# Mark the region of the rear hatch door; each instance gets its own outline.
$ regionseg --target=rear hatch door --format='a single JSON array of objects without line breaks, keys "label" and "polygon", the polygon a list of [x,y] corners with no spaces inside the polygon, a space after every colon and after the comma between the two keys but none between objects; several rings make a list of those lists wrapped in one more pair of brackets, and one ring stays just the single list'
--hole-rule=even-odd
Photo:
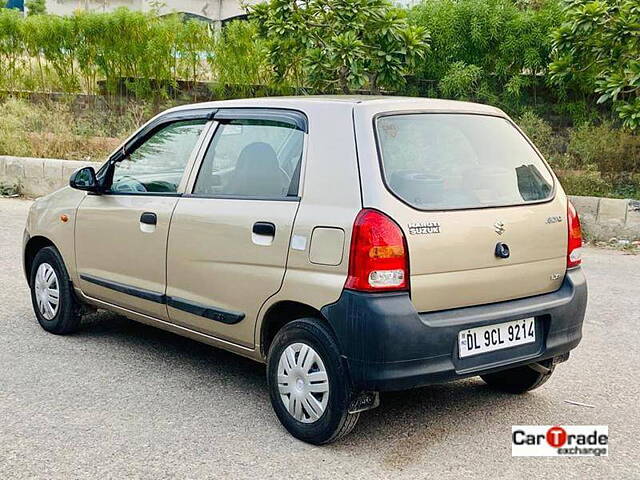
[{"label": "rear hatch door", "polygon": [[526,138],[507,118],[489,115],[446,113],[403,113],[379,115],[374,119],[379,167],[387,195],[376,200],[376,206],[391,216],[405,232],[409,254],[411,296],[416,309],[423,312],[491,303],[550,292],[560,287],[566,268],[567,232],[566,199],[546,164]]}]

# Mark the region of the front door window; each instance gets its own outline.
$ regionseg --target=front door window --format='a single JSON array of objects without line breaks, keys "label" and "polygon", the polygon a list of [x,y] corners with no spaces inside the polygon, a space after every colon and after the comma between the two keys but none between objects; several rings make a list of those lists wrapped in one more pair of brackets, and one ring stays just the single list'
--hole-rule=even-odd
[{"label": "front door window", "polygon": [[206,120],[192,120],[175,122],[163,127],[150,136],[146,141],[124,159],[116,164],[111,189],[113,193],[153,194],[176,193],[191,154],[206,124]]}]

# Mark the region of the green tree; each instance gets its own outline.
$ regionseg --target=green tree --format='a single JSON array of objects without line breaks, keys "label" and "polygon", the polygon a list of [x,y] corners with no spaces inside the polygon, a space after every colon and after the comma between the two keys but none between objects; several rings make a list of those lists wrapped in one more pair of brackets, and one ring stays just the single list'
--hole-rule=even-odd
[{"label": "green tree", "polygon": [[21,26],[22,16],[20,12],[14,9],[2,9],[0,12],[0,73],[0,88],[7,89],[13,89],[18,75],[18,70],[24,47],[21,34]]},{"label": "green tree", "polygon": [[250,86],[267,85],[273,81],[270,74],[265,41],[258,36],[258,27],[254,21],[232,21],[222,29],[219,35],[215,38],[212,51],[208,58],[217,82],[221,84]]},{"label": "green tree", "polygon": [[46,13],[46,7],[45,0],[29,0],[24,4],[27,8],[27,15],[41,15]]},{"label": "green tree", "polygon": [[599,103],[611,102],[615,110],[626,127],[633,129],[640,127],[640,3],[636,0],[571,0],[566,2],[565,15],[566,21],[553,33],[554,60],[550,67],[552,80],[555,84],[570,88],[575,87],[591,90],[600,94]]},{"label": "green tree", "polygon": [[308,81],[314,86],[324,89],[338,89],[345,93],[367,86],[374,94],[382,88],[394,89],[404,83],[404,78],[418,59],[423,57],[428,49],[429,36],[423,27],[409,25],[406,19],[405,11],[394,7],[385,0],[271,0],[265,3],[256,5],[249,11],[260,27],[259,34],[265,39],[269,60],[279,81],[292,81],[298,85]]},{"label": "green tree", "polygon": [[429,0],[421,3],[410,10],[409,16],[411,23],[424,27],[431,32],[431,52],[417,67],[417,76],[433,83],[437,88],[437,93],[447,97],[478,100],[496,103],[498,98],[523,99],[526,88],[534,94],[538,85],[546,73],[551,51],[551,31],[560,24],[561,9],[557,0],[535,0],[516,3],[512,0]]}]

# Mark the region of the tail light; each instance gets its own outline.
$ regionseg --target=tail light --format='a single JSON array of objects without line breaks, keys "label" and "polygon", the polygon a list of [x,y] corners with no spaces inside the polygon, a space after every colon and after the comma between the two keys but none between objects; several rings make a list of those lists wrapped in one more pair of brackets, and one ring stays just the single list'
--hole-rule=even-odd
[{"label": "tail light", "polygon": [[395,222],[378,210],[364,209],[355,218],[350,249],[349,270],[345,288],[370,292],[374,291],[407,290],[409,275],[406,241],[403,232]]},{"label": "tail light", "polygon": [[581,263],[581,255],[582,239],[580,222],[574,206],[568,201],[567,215],[568,231],[567,265],[567,268],[571,268],[579,266]]}]

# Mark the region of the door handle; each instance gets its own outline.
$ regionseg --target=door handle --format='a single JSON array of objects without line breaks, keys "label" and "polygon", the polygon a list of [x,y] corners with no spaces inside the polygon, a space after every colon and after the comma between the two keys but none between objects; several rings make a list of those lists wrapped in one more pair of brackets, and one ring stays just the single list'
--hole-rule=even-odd
[{"label": "door handle", "polygon": [[271,236],[271,237],[275,236],[276,230],[276,225],[270,222],[256,222],[253,226],[252,232],[257,235]]},{"label": "door handle", "polygon": [[140,223],[146,224],[149,225],[156,225],[157,223],[157,216],[155,213],[151,212],[143,212],[140,218]]}]

